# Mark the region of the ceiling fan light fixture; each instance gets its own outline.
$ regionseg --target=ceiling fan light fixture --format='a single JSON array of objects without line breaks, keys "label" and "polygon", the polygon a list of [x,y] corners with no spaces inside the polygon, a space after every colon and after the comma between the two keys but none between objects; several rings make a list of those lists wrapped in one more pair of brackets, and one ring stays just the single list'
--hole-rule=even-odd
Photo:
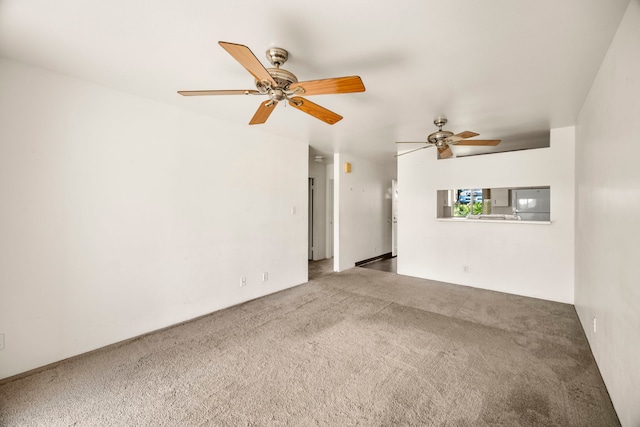
[{"label": "ceiling fan light fixture", "polygon": [[269,95],[270,99],[276,102],[282,101],[282,100],[286,99],[286,95],[282,89],[280,88],[276,88],[271,91]]}]

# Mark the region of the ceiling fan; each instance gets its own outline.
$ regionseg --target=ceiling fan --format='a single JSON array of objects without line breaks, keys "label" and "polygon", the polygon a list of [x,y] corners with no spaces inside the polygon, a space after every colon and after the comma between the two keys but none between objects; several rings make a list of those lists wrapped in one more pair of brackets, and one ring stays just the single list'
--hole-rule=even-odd
[{"label": "ceiling fan", "polygon": [[329,124],[334,124],[343,118],[343,117],[302,97],[301,95],[338,94],[343,93],[364,92],[365,88],[360,77],[352,76],[299,82],[296,76],[291,72],[281,68],[288,58],[288,53],[285,49],[274,47],[266,51],[267,58],[274,68],[265,68],[248,47],[238,44],[220,41],[219,44],[255,78],[256,89],[244,90],[211,90],[177,91],[182,96],[232,95],[266,95],[269,99],[261,103],[258,109],[248,124],[252,125],[265,123],[279,101],[288,101],[289,105]]},{"label": "ceiling fan", "polygon": [[447,122],[447,118],[443,116],[439,116],[434,120],[434,124],[438,127],[438,131],[430,134],[425,142],[396,142],[399,143],[417,143],[426,144],[425,146],[399,154],[394,156],[397,157],[433,146],[437,147],[440,159],[444,159],[454,155],[449,145],[473,146],[497,146],[502,140],[469,140],[467,139],[480,135],[474,132],[466,131],[454,135],[452,132],[441,129]]}]

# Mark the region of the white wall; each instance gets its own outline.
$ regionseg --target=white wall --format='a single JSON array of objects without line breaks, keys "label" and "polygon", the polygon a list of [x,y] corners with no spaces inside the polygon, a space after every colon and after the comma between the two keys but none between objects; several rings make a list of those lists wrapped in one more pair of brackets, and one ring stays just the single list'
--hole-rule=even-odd
[{"label": "white wall", "polygon": [[314,194],[314,248],[313,259],[318,260],[326,258],[326,186],[327,182],[326,173],[327,168],[325,163],[319,163],[312,159],[309,159],[309,177],[313,177],[315,189]]},{"label": "white wall", "polygon": [[[399,243],[398,272],[407,275],[557,301],[572,303],[574,292],[574,127],[551,130],[551,144],[549,148],[438,160],[434,149],[420,150],[398,158],[399,217],[398,222]],[[551,185],[551,224],[515,224],[495,222],[473,222],[462,220],[436,220],[436,206],[437,190],[464,188],[491,188]],[[468,266],[468,272],[464,272],[463,265]]]},{"label": "white wall", "polygon": [[[306,257],[308,149],[305,144],[263,135],[248,127],[234,127],[206,117],[5,60],[0,60],[0,321],[0,333],[5,334],[6,348],[0,352],[0,379],[307,281]],[[261,272],[269,271],[269,282],[261,283]],[[241,276],[247,276],[247,287],[240,287]]]},{"label": "white wall", "polygon": [[[394,165],[382,165],[375,163],[343,153],[335,153],[334,158],[334,209],[335,215],[334,240],[339,243],[335,245],[334,260],[334,271],[341,271],[354,267],[356,262],[391,252],[391,225],[388,221],[391,217],[391,181],[396,177],[396,171]],[[346,162],[351,163],[352,172],[346,174],[343,167]]]},{"label": "white wall", "polygon": [[[640,64],[640,1],[634,0],[630,4],[596,78],[579,116],[577,128],[576,159],[577,168],[576,275],[575,305],[608,390],[623,426],[639,426],[640,422],[640,250],[638,244],[638,214],[640,210]],[[597,317],[597,332],[593,333],[592,320]]]}]

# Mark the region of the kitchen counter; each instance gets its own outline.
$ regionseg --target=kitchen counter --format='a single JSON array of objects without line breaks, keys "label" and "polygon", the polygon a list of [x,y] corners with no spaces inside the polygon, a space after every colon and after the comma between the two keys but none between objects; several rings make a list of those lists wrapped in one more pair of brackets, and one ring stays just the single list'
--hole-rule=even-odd
[{"label": "kitchen counter", "polygon": [[453,218],[436,218],[437,221],[448,222],[457,222],[480,223],[499,223],[522,224],[526,224],[547,225],[551,224],[551,221],[530,221],[511,219],[485,218],[476,218],[479,216],[474,216],[474,218],[463,217]]}]

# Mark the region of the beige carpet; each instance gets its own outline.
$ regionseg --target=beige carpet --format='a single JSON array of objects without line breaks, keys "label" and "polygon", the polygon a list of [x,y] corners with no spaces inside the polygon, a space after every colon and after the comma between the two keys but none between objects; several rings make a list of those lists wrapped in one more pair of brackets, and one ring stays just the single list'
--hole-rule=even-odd
[{"label": "beige carpet", "polygon": [[333,258],[329,258],[331,259],[327,259],[312,261],[308,261],[308,279],[311,280],[317,279],[325,275],[334,273],[333,269],[334,263]]},{"label": "beige carpet", "polygon": [[364,425],[491,426],[617,426],[618,421],[572,306],[406,277],[368,269],[357,268],[324,276],[307,284],[222,311],[176,327],[66,361],[39,373],[0,385],[0,426],[182,426]]}]

